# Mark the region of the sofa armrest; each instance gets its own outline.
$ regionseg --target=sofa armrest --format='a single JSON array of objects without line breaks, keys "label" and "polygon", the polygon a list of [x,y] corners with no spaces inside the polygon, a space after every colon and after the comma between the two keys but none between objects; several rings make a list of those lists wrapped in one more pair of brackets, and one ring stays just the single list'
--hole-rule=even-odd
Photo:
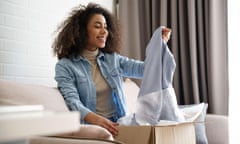
[{"label": "sofa armrest", "polygon": [[17,82],[10,80],[6,80],[0,79],[0,105],[43,105],[45,110],[57,111],[62,112],[62,111],[67,112],[69,111],[63,97],[57,88],[42,85],[32,84],[26,84],[22,82]]},{"label": "sofa armrest", "polygon": [[228,144],[229,142],[229,136],[228,121],[228,117],[223,115],[209,114],[207,114],[206,117],[205,122],[206,128],[206,132],[209,144]]}]

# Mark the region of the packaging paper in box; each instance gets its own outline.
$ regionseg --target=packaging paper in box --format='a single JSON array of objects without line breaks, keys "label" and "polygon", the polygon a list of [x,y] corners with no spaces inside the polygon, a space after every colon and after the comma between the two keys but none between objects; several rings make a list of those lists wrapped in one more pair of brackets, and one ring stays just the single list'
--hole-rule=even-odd
[{"label": "packaging paper in box", "polygon": [[119,135],[115,139],[123,142],[127,144],[195,144],[196,142],[194,123],[188,122],[184,122],[186,123],[167,123],[156,126],[120,126],[119,129]]}]

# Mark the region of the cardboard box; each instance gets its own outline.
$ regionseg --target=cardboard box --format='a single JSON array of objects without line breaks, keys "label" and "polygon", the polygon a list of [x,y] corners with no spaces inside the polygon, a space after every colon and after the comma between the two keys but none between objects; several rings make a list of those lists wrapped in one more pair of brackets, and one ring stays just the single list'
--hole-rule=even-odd
[{"label": "cardboard box", "polygon": [[115,139],[123,142],[127,144],[195,144],[196,142],[194,123],[190,122],[185,122],[187,123],[167,123],[156,126],[120,126],[119,129],[119,135]]}]

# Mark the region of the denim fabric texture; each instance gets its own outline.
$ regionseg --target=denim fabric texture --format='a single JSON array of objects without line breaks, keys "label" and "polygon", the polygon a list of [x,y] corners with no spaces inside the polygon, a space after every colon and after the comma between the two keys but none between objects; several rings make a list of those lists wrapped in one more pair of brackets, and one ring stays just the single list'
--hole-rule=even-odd
[{"label": "denim fabric texture", "polygon": [[[79,111],[81,114],[81,122],[85,124],[84,119],[86,115],[90,112],[96,112],[96,91],[94,83],[92,79],[91,72],[91,67],[88,61],[81,56],[75,57],[73,56],[69,58],[63,58],[57,62],[55,69],[55,80],[57,81],[58,87],[65,100],[66,103],[69,109],[73,111]],[[115,107],[115,113],[111,120],[114,116],[115,121],[126,114],[127,107],[123,90],[122,88],[123,84],[123,77],[136,78],[142,78],[143,74],[144,66],[144,62],[127,58],[116,53],[109,54],[99,51],[97,58],[97,62],[101,72],[103,76],[111,88],[112,92],[111,99],[112,97]]]}]

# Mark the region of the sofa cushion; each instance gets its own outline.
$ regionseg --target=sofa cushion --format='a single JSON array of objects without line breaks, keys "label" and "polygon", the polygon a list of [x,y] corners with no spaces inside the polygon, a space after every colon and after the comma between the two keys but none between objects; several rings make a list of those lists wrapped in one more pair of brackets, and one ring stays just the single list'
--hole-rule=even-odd
[{"label": "sofa cushion", "polygon": [[0,105],[43,105],[45,110],[64,111],[68,111],[68,109],[63,98],[57,88],[39,85],[27,84],[22,83],[8,80],[4,80],[0,79]]},{"label": "sofa cushion", "polygon": [[229,142],[229,133],[228,120],[228,116],[223,115],[211,114],[207,114],[206,119],[206,131],[209,144],[228,144]]},{"label": "sofa cushion", "polygon": [[136,102],[139,90],[140,89],[138,85],[130,79],[128,79],[128,78],[124,80],[123,86],[123,90],[125,94],[126,98],[126,102],[128,107],[129,113],[132,113],[136,111]]},{"label": "sofa cushion", "polygon": [[106,129],[102,127],[97,125],[87,124],[82,124],[77,131],[67,132],[69,133],[64,133],[56,135],[52,135],[57,137],[74,138],[86,138],[91,139],[89,138],[96,139],[112,140],[110,141],[114,140],[113,135]]}]

